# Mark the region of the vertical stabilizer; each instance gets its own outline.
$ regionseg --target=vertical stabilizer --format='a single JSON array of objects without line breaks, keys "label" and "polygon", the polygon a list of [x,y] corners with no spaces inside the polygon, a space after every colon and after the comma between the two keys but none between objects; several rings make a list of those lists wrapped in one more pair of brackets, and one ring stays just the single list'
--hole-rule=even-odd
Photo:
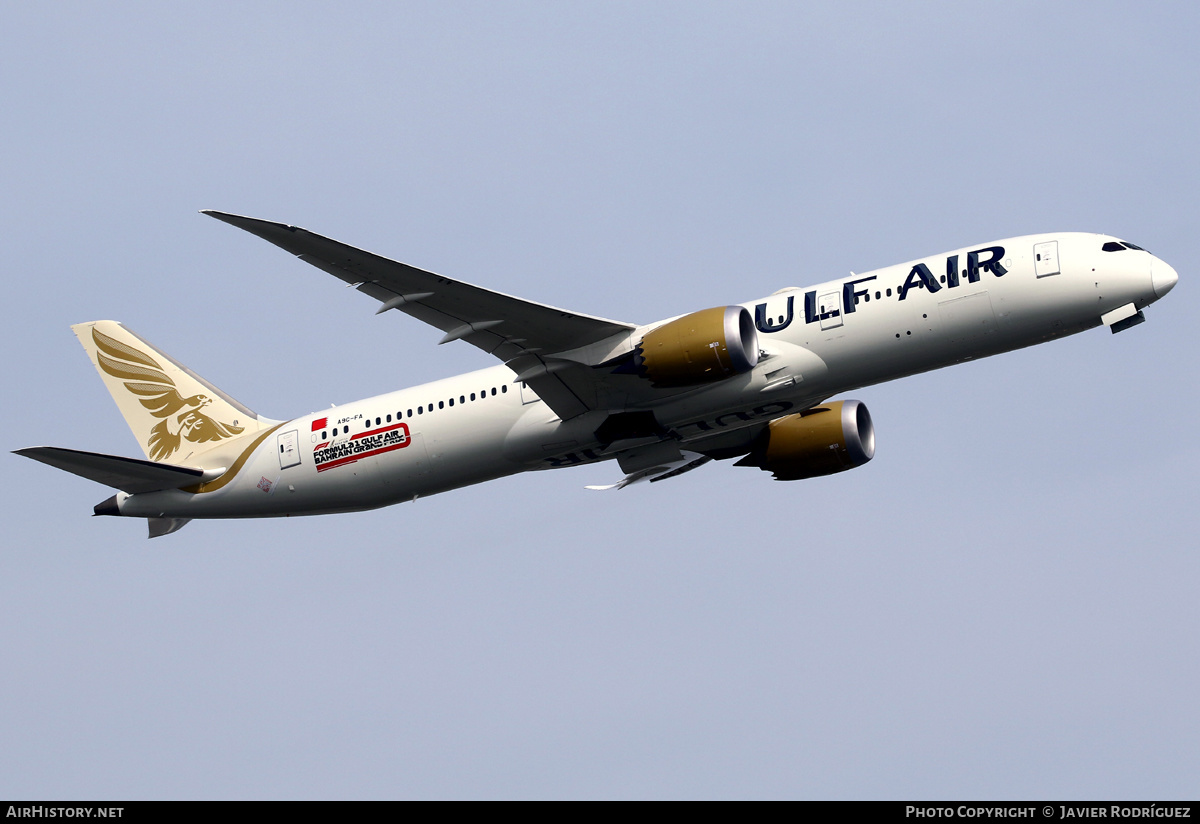
[{"label": "vertical stabilizer", "polygon": [[198,457],[248,433],[253,433],[275,422],[262,418],[114,320],[75,324],[72,329],[85,349],[148,459],[157,462],[203,466],[205,462]]}]

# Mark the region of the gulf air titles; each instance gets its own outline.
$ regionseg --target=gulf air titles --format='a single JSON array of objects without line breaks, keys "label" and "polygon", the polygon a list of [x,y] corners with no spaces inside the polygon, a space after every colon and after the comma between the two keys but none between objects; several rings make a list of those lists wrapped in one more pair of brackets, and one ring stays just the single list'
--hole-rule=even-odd
[{"label": "gulf air titles", "polygon": [[811,478],[861,466],[875,455],[875,435],[868,409],[857,400],[830,400],[845,391],[1070,335],[1100,325],[1119,332],[1144,321],[1143,309],[1167,294],[1178,280],[1173,268],[1144,249],[1109,236],[1079,233],[1031,235],[992,242],[805,288],[789,288],[744,304],[711,308],[645,325],[605,320],[504,295],[371,254],[296,227],[218,212],[206,213],[283,248],[377,300],[377,313],[401,311],[443,331],[442,343],[462,340],[499,359],[501,365],[283,421],[259,416],[115,321],[82,322],[73,328],[146,455],[136,459],[54,447],[18,449],[20,454],[120,490],[94,508],[95,514],[147,518],[151,537],[172,533],[191,519],[304,515],[365,510],[522,472],[616,459],[625,477],[597,490],[667,480],[716,459],[765,470],[781,481]]}]

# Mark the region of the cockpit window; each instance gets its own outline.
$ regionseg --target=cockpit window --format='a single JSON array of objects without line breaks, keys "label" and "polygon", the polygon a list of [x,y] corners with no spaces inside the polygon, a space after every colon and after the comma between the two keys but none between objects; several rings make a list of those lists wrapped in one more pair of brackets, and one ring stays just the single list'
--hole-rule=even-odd
[{"label": "cockpit window", "polygon": [[1125,250],[1146,251],[1145,249],[1129,242],[1123,242],[1111,241],[1103,244],[1102,250],[1106,252],[1117,252]]}]

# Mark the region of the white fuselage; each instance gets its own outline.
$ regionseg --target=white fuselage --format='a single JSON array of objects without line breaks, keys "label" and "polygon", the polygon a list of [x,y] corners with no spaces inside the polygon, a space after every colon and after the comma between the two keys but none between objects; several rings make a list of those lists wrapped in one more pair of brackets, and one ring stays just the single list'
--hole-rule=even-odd
[{"label": "white fuselage", "polygon": [[[800,410],[848,390],[1039,343],[1100,325],[1102,316],[1132,304],[1138,311],[1162,296],[1177,279],[1173,269],[1149,253],[1131,248],[1107,253],[1101,246],[1116,239],[1096,234],[1066,233],[1019,237],[971,247],[804,288],[787,289],[743,305],[755,316],[763,356],[750,372],[658,399],[651,407],[658,422],[687,448]],[[609,456],[593,433],[609,412],[638,411],[637,405],[585,414],[563,422],[503,365],[351,403],[292,420],[258,434],[223,476],[190,491],[177,490],[118,496],[120,514],[147,517],[248,517],[314,514],[375,508],[524,471],[603,460]]]}]

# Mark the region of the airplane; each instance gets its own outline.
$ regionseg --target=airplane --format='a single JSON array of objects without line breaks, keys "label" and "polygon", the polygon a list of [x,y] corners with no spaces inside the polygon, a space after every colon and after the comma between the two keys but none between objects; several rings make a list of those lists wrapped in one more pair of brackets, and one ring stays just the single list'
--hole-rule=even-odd
[{"label": "airplane", "polygon": [[377,301],[376,314],[399,311],[440,329],[443,343],[462,340],[498,358],[500,365],[285,420],[272,420],[250,410],[116,321],[102,320],[72,327],[146,455],[144,460],[55,447],[23,448],[16,453],[114,488],[118,492],[93,508],[95,515],[146,518],[151,539],[174,532],[193,519],[314,515],[374,509],[522,472],[615,460],[625,476],[600,490],[671,479],[714,460],[738,459],[735,465],[762,469],[778,480],[808,479],[860,467],[875,456],[875,426],[863,402],[831,399],[855,389],[1064,337],[1103,325],[1116,334],[1144,321],[1144,308],[1167,294],[1179,280],[1174,268],[1140,247],[1107,235],[1080,233],[1036,234],[981,244],[803,288],[786,288],[743,304],[708,308],[644,325],[608,320],[516,298],[378,256],[294,226],[215,211],[203,212],[275,244]]}]

